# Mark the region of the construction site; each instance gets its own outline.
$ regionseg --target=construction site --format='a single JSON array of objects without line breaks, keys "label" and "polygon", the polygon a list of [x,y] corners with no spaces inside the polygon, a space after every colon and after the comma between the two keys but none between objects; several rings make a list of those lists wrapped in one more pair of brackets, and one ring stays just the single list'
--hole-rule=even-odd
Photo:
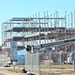
[{"label": "construction site", "polygon": [[[75,52],[75,20],[75,11],[73,12],[67,13],[67,11],[65,11],[63,16],[58,13],[60,12],[56,11],[56,12],[51,14],[47,11],[42,13],[44,14],[42,16],[40,12],[35,14],[31,16],[25,17],[14,17],[2,23],[2,49],[7,52],[9,58],[11,55],[11,41],[16,41],[17,45],[17,51],[22,50],[26,50],[25,63],[25,69],[29,72],[34,74],[32,75],[70,75],[75,74],[74,61],[72,54]],[[28,52],[27,48],[29,45],[31,48]],[[64,42],[65,40],[66,42],[66,43]],[[43,47],[40,47],[41,46]]]}]

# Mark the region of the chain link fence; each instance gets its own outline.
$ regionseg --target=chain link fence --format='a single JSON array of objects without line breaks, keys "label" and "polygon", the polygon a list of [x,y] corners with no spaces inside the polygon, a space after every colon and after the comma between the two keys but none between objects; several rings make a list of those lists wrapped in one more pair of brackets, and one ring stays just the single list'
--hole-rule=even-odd
[{"label": "chain link fence", "polygon": [[8,54],[7,53],[5,54],[0,54],[0,66],[6,66],[7,64],[7,60],[8,62],[7,58]]},{"label": "chain link fence", "polygon": [[39,66],[39,53],[31,54],[32,53],[27,53],[25,60],[25,69],[29,72],[34,74],[38,74],[39,75],[39,69],[40,71]]},{"label": "chain link fence", "polygon": [[68,70],[73,70],[74,66],[72,60],[71,53],[65,52],[56,52],[54,53],[50,52],[46,52],[44,53],[34,53],[36,54],[27,53],[26,57],[25,66],[25,67],[27,70],[28,71],[37,75],[40,75],[41,70],[65,70],[63,69]]}]

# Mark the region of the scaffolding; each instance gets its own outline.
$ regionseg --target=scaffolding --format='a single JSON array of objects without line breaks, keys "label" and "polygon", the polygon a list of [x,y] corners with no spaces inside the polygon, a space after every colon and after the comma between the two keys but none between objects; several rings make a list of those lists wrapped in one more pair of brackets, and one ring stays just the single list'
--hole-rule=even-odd
[{"label": "scaffolding", "polygon": [[[9,20],[2,23],[2,42],[4,45],[3,49],[11,50],[10,49],[10,41],[17,41],[18,43],[17,47],[19,51],[20,50],[24,49],[27,45],[35,45],[39,44],[37,45],[44,43],[48,43],[53,42],[59,40],[65,39],[73,37],[75,37],[75,11],[73,14],[72,12],[69,14],[68,15],[66,11],[65,10],[64,16],[60,16],[59,14],[60,13],[56,11],[55,13],[51,14],[50,15],[48,11],[46,12],[44,12],[42,16],[41,16],[40,12],[28,17],[15,17]],[[54,48],[59,49],[60,45],[59,47],[56,47]],[[69,45],[67,46],[72,46],[70,45]]]}]

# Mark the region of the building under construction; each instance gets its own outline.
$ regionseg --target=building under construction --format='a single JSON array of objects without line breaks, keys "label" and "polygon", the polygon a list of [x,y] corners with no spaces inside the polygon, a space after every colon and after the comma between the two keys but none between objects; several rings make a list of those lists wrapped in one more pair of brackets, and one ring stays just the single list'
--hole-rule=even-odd
[{"label": "building under construction", "polygon": [[[37,13],[31,16],[25,17],[14,17],[11,19],[2,23],[2,37],[3,49],[9,51],[10,51],[10,42],[13,41],[17,41],[17,50],[21,50],[26,48],[27,45],[38,45],[40,44],[53,42],[59,40],[70,38],[71,38],[75,37],[75,12],[70,12],[72,13],[67,14],[67,12],[65,12],[64,16],[59,15],[59,12],[56,11],[54,14],[49,14],[47,10],[47,12],[44,12],[42,17],[39,11],[38,15]],[[55,50],[58,51],[62,50],[63,51],[70,51],[75,50],[74,43],[69,43],[71,44],[65,44],[54,47]]]}]

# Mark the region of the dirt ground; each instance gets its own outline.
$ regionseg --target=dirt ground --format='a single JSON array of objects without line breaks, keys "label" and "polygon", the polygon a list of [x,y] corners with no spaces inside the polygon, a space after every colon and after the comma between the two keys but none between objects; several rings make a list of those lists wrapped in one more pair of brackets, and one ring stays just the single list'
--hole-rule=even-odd
[{"label": "dirt ground", "polygon": [[46,70],[42,69],[41,72],[42,75],[44,74],[47,75],[75,75],[75,72],[72,70],[48,70],[44,69]]},{"label": "dirt ground", "polygon": [[[28,75],[25,73],[20,72],[22,71],[14,71],[16,72],[9,70],[0,70],[0,74],[5,75]],[[75,75],[73,72],[73,74],[69,74],[65,73],[63,74],[59,72],[53,71],[51,71],[47,72],[49,71],[44,71],[45,73],[44,74],[46,75],[50,74],[48,75]],[[42,74],[42,75],[43,75],[43,74]]]},{"label": "dirt ground", "polygon": [[26,74],[21,72],[17,72],[16,70],[16,72],[8,70],[0,70],[0,74],[5,75],[28,75]]},{"label": "dirt ground", "polygon": [[[41,69],[40,71],[41,75],[49,75],[47,74],[52,75],[75,75],[74,71],[72,70],[67,70],[69,71],[65,70],[53,70],[45,69]],[[27,75],[27,74],[22,72],[21,70],[23,66],[16,66],[16,70],[14,72],[13,67],[12,65],[11,69],[7,70],[0,70],[0,75],[2,74],[3,75]]]},{"label": "dirt ground", "polygon": [[[23,68],[21,67],[25,67],[23,65],[21,66],[17,66],[16,65],[15,70],[14,72],[13,66],[9,67],[10,69],[4,69],[6,70],[0,69],[0,75],[2,74],[3,75],[28,75],[25,73],[23,73],[21,69]],[[8,67],[4,67],[7,68],[8,68]]]}]

